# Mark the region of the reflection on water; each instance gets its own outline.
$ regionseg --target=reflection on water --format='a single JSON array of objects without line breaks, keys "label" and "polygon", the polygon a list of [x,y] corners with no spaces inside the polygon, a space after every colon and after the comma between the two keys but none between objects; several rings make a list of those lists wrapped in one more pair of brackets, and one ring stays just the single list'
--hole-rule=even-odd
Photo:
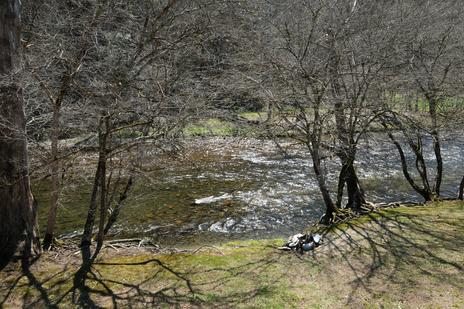
[{"label": "reflection on water", "polygon": [[[283,142],[292,156],[285,159],[272,142],[249,139],[244,140],[217,138],[190,142],[188,160],[172,160],[165,164],[164,169],[150,173],[150,181],[139,179],[126,204],[115,230],[117,236],[152,237],[162,243],[182,242],[187,243],[224,240],[234,238],[265,237],[290,234],[308,226],[322,215],[323,207],[319,192],[312,174],[312,164],[304,148],[293,146],[288,142]],[[364,142],[360,146],[356,166],[369,200],[374,202],[421,201],[403,178],[395,148],[382,137],[368,143]],[[84,219],[89,198],[90,184],[81,183],[67,188],[63,193],[62,205],[59,211],[59,231],[65,238],[78,234]],[[462,173],[462,160],[464,156],[463,137],[454,138],[443,142],[443,154],[445,169],[442,191],[443,195],[454,196]],[[338,162],[334,159],[325,161],[329,184],[333,187],[337,178]],[[47,205],[48,185],[43,182],[33,186],[40,205]],[[47,207],[40,209],[40,222],[44,225]],[[430,165],[433,161],[432,151],[427,159]],[[424,147],[431,147],[429,141]]]}]

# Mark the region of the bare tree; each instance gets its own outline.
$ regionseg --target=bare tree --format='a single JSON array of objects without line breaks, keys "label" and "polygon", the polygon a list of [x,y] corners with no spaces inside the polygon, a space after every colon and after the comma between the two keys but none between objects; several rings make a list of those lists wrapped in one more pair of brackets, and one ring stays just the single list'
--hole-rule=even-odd
[{"label": "bare tree", "polygon": [[[100,184],[100,178],[113,172],[104,166],[115,155],[144,143],[151,143],[170,134],[175,136],[187,119],[200,111],[201,97],[196,90],[198,74],[192,75],[192,69],[188,67],[188,56],[193,55],[195,48],[184,48],[188,45],[195,46],[195,35],[206,27],[207,18],[197,18],[206,12],[202,5],[180,1],[142,1],[136,4],[128,4],[124,1],[115,1],[110,4],[93,1],[82,3],[64,3],[60,1],[48,0],[39,3],[28,1],[29,17],[25,43],[28,52],[25,82],[29,96],[30,132],[39,132],[37,143],[38,156],[44,157],[41,166],[49,170],[44,174],[50,176],[52,185],[50,207],[44,248],[48,248],[52,242],[60,193],[63,183],[67,176],[64,171],[66,157],[78,151],[99,149],[99,161],[95,177],[94,192],[92,196],[83,241],[86,245],[91,238],[98,205],[107,212],[111,209],[108,195],[105,203],[99,203],[98,197],[103,198],[100,190],[107,190],[105,196],[116,191],[111,186],[119,189],[121,182],[114,179]],[[114,221],[123,203],[124,198],[114,207],[110,221]],[[67,137],[78,137],[77,145],[59,141]],[[50,146],[42,141],[43,135],[50,140]],[[106,224],[106,232],[115,222]],[[107,120],[111,128],[104,127]],[[104,142],[99,138],[106,134]],[[106,119],[101,127],[102,119]]]},{"label": "bare tree", "polygon": [[[281,50],[272,52],[271,60],[277,70],[276,75],[281,82],[280,86],[286,96],[277,101],[278,114],[283,117],[283,124],[290,130],[291,135],[307,146],[312,158],[314,171],[326,206],[326,214],[323,221],[329,221],[333,213],[344,207],[358,210],[365,202],[364,192],[356,172],[355,162],[359,141],[363,138],[373,122],[385,111],[380,101],[384,73],[389,60],[394,52],[389,46],[397,34],[398,28],[392,28],[391,32],[386,33],[383,27],[391,23],[389,14],[384,14],[389,4],[370,3],[353,1],[296,1],[296,3],[279,5],[277,17],[273,19],[279,34]],[[341,164],[335,198],[331,197],[325,178],[322,160],[336,156]],[[345,189],[348,198],[346,206],[342,204]]]},{"label": "bare tree", "polygon": [[[66,39],[69,33],[59,40],[59,48],[47,67],[34,66],[35,55],[43,51],[43,47],[31,52],[30,69],[38,75],[37,80],[51,105],[50,114],[51,139],[59,140],[55,131],[61,127],[61,133],[66,129],[54,121],[57,93],[62,94],[61,117],[68,119],[67,127],[74,122],[79,126],[79,139],[84,139],[86,143],[81,143],[81,149],[97,150],[98,163],[96,168],[87,216],[81,243],[83,248],[89,248],[94,231],[97,224],[97,245],[93,258],[97,255],[102,246],[104,236],[113,224],[135,179],[131,169],[132,164],[120,165],[121,157],[142,145],[161,146],[177,135],[187,119],[197,114],[203,101],[195,90],[196,77],[182,62],[188,54],[192,56],[194,49],[186,46],[195,46],[198,34],[206,27],[203,9],[200,5],[183,1],[152,2],[147,0],[136,4],[128,4],[124,1],[114,1],[111,5],[94,1],[84,5],[55,3],[64,7],[65,17],[55,30],[59,39],[62,31],[71,31],[77,44],[69,43]],[[78,150],[73,146],[59,151],[61,161],[67,154]],[[49,222],[54,223],[56,216],[51,210]],[[53,165],[56,161],[53,157],[48,161]],[[40,70],[52,68],[52,73]],[[119,191],[120,199],[115,198]]]},{"label": "bare tree", "polygon": [[[65,111],[65,116],[70,117],[69,109],[75,99],[75,92],[73,88],[74,78],[83,64],[84,56],[93,45],[91,36],[97,24],[95,17],[89,20],[87,27],[78,40],[69,41],[69,35],[60,33],[72,23],[77,27],[78,23],[72,15],[76,9],[67,10],[61,5],[52,1],[44,1],[39,3],[35,2],[29,3],[27,9],[30,10],[26,26],[27,35],[25,39],[25,60],[27,66],[25,72],[29,75],[30,83],[37,83],[43,96],[32,95],[28,101],[34,100],[33,106],[29,105],[29,113],[39,112],[39,116],[45,116],[49,125],[42,125],[38,126],[34,124],[34,116],[30,121],[30,130],[47,132],[50,142],[49,150],[45,150],[44,166],[48,167],[51,181],[51,196],[46,229],[43,244],[43,250],[49,250],[52,245],[60,196],[62,189],[63,169],[63,156],[67,151],[60,144],[60,137],[66,133],[62,125],[63,107]],[[51,12],[55,12],[55,22],[52,24],[46,21]],[[80,17],[84,20],[85,16],[77,16]]]},{"label": "bare tree", "polygon": [[3,264],[15,251],[21,240],[25,242],[23,250],[26,257],[31,255],[40,253],[36,215],[36,211],[31,192],[28,173],[28,162],[27,145],[25,131],[25,119],[21,89],[18,85],[15,74],[19,66],[20,28],[20,1],[14,0],[0,2],[0,88],[0,156],[1,160],[0,171],[0,249],[0,258]]},{"label": "bare tree", "polygon": [[[440,197],[440,191],[444,170],[441,150],[442,136],[453,130],[456,121],[460,121],[463,107],[452,103],[462,94],[462,69],[464,65],[464,59],[462,55],[463,41],[463,31],[462,8],[457,2],[451,1],[431,2],[424,5],[412,3],[397,8],[398,12],[407,17],[401,22],[406,30],[395,44],[401,53],[393,67],[397,75],[401,77],[399,82],[392,81],[390,87],[396,87],[391,92],[396,96],[401,91],[400,95],[413,90],[424,103],[424,111],[412,113],[393,105],[391,112],[383,119],[385,128],[393,128],[401,132],[407,146],[414,154],[415,169],[420,179],[420,186],[411,173],[411,168],[404,153],[403,144],[392,131],[388,135],[398,150],[404,175],[413,189],[417,192],[427,201]],[[427,138],[431,138],[434,158],[434,169],[427,165],[425,158],[427,151],[424,145]]]}]

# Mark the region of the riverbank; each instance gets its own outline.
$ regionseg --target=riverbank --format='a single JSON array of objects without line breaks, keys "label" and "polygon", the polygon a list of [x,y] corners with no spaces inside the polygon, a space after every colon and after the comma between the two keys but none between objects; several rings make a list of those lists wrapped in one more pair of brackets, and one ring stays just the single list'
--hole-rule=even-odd
[{"label": "riverbank", "polygon": [[51,307],[70,308],[73,298],[83,306],[124,307],[233,308],[335,308],[339,307],[430,308],[464,308],[464,279],[462,275],[464,262],[464,202],[443,202],[422,206],[388,209],[334,226],[326,236],[323,245],[310,254],[300,255],[274,249],[283,243],[284,239],[241,241],[189,250],[182,253],[152,253],[147,249],[122,250],[108,246],[90,270],[84,282],[77,277],[80,262],[79,255],[71,250],[59,254],[51,252],[45,254],[26,272],[22,273],[19,263],[10,265],[1,272],[0,307]]}]

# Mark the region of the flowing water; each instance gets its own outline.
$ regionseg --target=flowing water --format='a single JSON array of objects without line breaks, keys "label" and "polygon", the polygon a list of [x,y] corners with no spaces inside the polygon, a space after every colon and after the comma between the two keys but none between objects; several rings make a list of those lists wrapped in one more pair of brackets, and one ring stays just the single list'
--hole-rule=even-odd
[{"label": "flowing water", "polygon": [[[286,235],[298,232],[319,219],[323,212],[323,204],[312,171],[312,163],[304,148],[283,141],[288,156],[284,155],[273,142],[250,139],[219,138],[188,141],[188,159],[166,161],[161,169],[150,172],[148,176],[139,178],[113,231],[113,237],[150,237],[163,244],[181,243],[186,244],[221,241],[242,238],[261,238]],[[409,201],[421,201],[404,179],[396,150],[387,140],[377,137],[368,143],[363,141],[360,145],[356,167],[369,201],[378,202]],[[58,218],[58,231],[61,237],[72,237],[81,233],[90,194],[91,178],[85,181],[68,186],[63,193]],[[442,190],[444,196],[454,197],[463,172],[464,137],[454,136],[443,142],[444,176]],[[40,207],[39,211],[41,227],[45,225],[49,187],[46,181],[35,183],[34,188]],[[338,176],[338,160],[334,158],[325,161],[329,184],[333,187]],[[433,163],[433,152],[427,150],[429,166]],[[431,146],[429,141],[423,146],[429,150]]]}]

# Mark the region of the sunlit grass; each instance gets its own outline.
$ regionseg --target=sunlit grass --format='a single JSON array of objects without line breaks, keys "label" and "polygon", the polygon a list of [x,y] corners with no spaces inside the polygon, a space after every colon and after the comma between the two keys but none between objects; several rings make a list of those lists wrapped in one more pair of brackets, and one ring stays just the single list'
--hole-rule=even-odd
[{"label": "sunlit grass", "polygon": [[[195,251],[172,254],[156,254],[107,248],[94,265],[86,283],[91,290],[89,294],[95,303],[105,307],[112,307],[112,294],[120,307],[133,306],[163,307],[248,308],[330,308],[351,307],[374,308],[423,308],[458,308],[463,305],[464,279],[461,274],[464,257],[461,250],[464,244],[464,202],[436,202],[421,206],[386,209],[333,227],[325,237],[323,246],[311,253],[302,256],[276,250],[285,239],[236,241],[223,244],[205,246]],[[27,306],[37,300],[39,305],[44,303],[44,295],[61,307],[66,308],[73,306],[70,291],[73,287],[73,279],[78,266],[78,256],[56,262],[53,258],[54,253],[47,253],[30,270],[44,290],[40,294],[37,285],[32,285],[27,277],[23,277],[13,286],[20,274],[2,274],[3,285],[0,294],[4,298],[9,288],[13,288],[6,301],[6,307]]]}]

